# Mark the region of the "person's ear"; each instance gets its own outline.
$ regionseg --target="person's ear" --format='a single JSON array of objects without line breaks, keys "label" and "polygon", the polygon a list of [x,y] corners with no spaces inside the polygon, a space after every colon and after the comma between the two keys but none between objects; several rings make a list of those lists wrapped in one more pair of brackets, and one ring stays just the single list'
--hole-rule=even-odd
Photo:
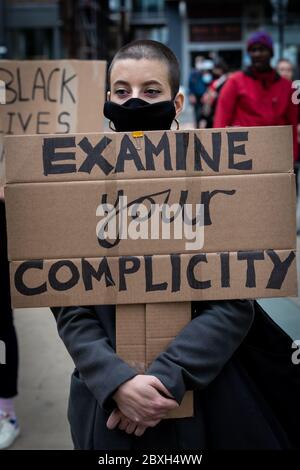
[{"label": "person's ear", "polygon": [[183,108],[184,100],[184,96],[182,92],[178,92],[176,96],[175,97],[174,101],[176,112],[176,118],[178,117],[181,112]]},{"label": "person's ear", "polygon": [[111,92],[109,91],[107,91],[107,101],[110,101]]}]

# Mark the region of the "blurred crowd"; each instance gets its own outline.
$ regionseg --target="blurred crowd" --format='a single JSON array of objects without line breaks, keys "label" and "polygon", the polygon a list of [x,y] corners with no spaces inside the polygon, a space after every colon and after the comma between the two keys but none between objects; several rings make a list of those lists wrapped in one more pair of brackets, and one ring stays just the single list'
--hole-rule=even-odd
[{"label": "blurred crowd", "polygon": [[196,128],[203,128],[237,126],[248,126],[293,125],[295,171],[297,172],[299,163],[300,121],[299,104],[293,102],[292,97],[294,90],[292,83],[295,78],[293,64],[287,58],[281,58],[273,68],[271,62],[274,53],[273,46],[273,41],[270,35],[262,31],[257,31],[250,36],[247,43],[247,50],[250,60],[250,65],[243,71],[231,70],[230,66],[222,58],[208,57],[197,55],[194,66],[189,78],[189,101],[194,110],[194,124]]}]

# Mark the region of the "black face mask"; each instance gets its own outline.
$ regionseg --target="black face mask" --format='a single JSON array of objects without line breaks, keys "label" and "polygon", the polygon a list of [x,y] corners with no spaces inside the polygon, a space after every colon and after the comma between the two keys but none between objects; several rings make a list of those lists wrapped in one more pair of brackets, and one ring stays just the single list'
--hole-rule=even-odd
[{"label": "black face mask", "polygon": [[175,105],[173,101],[164,101],[153,103],[148,103],[148,102],[138,98],[131,98],[121,105],[111,101],[106,101],[104,105],[104,113],[105,117],[114,123],[116,131],[121,132],[126,132],[142,130],[167,130],[171,128],[171,125],[176,115]]}]

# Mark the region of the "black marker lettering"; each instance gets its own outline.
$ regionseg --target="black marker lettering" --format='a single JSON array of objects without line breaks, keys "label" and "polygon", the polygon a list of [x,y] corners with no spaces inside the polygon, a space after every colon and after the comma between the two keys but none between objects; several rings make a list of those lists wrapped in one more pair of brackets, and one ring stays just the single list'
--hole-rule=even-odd
[{"label": "black marker lettering", "polygon": [[[140,259],[136,257],[130,256],[123,256],[119,258],[119,291],[123,291],[127,290],[125,275],[134,273],[138,271],[140,267]],[[128,262],[132,264],[132,266],[131,267],[127,267]]]},{"label": "black marker lettering", "polygon": [[25,285],[23,278],[24,274],[30,269],[36,269],[43,270],[43,260],[30,260],[24,262],[20,264],[16,270],[14,277],[14,281],[15,285],[17,291],[26,296],[31,296],[41,294],[47,291],[47,286],[46,282],[45,282],[39,286],[35,287],[29,287]]},{"label": "black marker lettering", "polygon": [[200,140],[195,133],[194,137],[195,153],[194,166],[195,164],[195,171],[203,171],[202,163],[202,159],[205,161],[209,168],[216,172],[219,172],[221,151],[221,132],[212,132],[212,156],[210,156]]},{"label": "black marker lettering", "polygon": [[124,172],[124,165],[126,160],[131,161],[135,164],[137,170],[140,171],[145,170],[145,169],[142,163],[139,155],[133,143],[130,139],[128,135],[124,135],[122,139],[120,149],[115,168],[116,173]]},{"label": "black marker lettering", "polygon": [[82,261],[82,275],[85,288],[86,291],[93,290],[92,278],[94,278],[99,282],[104,274],[105,279],[105,283],[106,287],[113,286],[115,285],[106,257],[104,257],[100,262],[97,272],[95,269],[88,261],[83,258]]},{"label": "black marker lettering", "polygon": [[210,280],[204,281],[200,281],[195,278],[194,270],[197,264],[201,262],[203,262],[208,263],[206,254],[202,253],[203,254],[198,254],[192,257],[189,261],[187,268],[187,279],[189,284],[191,288],[196,289],[206,289],[211,287],[211,282]]},{"label": "black marker lettering", "polygon": [[[60,291],[64,291],[72,288],[78,283],[80,276],[79,271],[75,264],[70,260],[59,260],[53,264],[49,270],[48,279],[49,277],[49,282],[51,286],[54,290]],[[68,281],[62,282],[57,279],[57,274],[60,269],[66,267],[70,270],[71,276]]]},{"label": "black marker lettering", "polygon": [[66,137],[44,138],[43,142],[43,157],[44,175],[47,176],[51,174],[73,173],[76,172],[76,164],[66,164],[54,165],[53,162],[65,160],[75,160],[75,152],[60,152],[58,153],[54,150],[61,148],[75,148],[75,136],[70,136]]},{"label": "black marker lettering", "polygon": [[80,167],[78,171],[88,173],[90,174],[94,166],[96,165],[107,175],[113,170],[113,166],[103,157],[102,153],[105,148],[111,143],[111,139],[105,136],[93,147],[89,141],[87,137],[85,137],[79,142],[79,146],[87,155],[85,160]]},{"label": "black marker lettering", "polygon": [[245,144],[240,145],[235,147],[235,141],[248,141],[248,131],[241,132],[237,132],[233,131],[234,132],[227,132],[228,146],[228,166],[230,169],[243,170],[252,170],[252,161],[251,159],[240,162],[235,163],[234,159],[234,155],[246,155]]},{"label": "black marker lettering", "polygon": [[238,251],[237,255],[237,259],[240,260],[246,260],[247,262],[247,270],[245,287],[252,288],[256,287],[256,283],[255,266],[254,264],[255,260],[264,260],[264,252],[262,251]]},{"label": "black marker lettering", "polygon": [[168,283],[166,282],[155,284],[153,282],[153,256],[144,256],[145,264],[145,270],[146,288],[146,292],[150,292],[166,290],[168,286]]},{"label": "black marker lettering", "polygon": [[163,152],[164,158],[164,170],[172,170],[171,160],[170,147],[168,137],[165,131],[156,147],[145,134],[145,150],[146,168],[148,171],[155,170],[153,155],[159,156],[158,155]]},{"label": "black marker lettering", "polygon": [[267,284],[266,288],[271,289],[280,289],[285,279],[290,266],[294,260],[296,256],[294,252],[295,251],[291,251],[285,260],[282,262],[277,253],[273,250],[266,250],[266,251],[272,262],[274,266]]}]

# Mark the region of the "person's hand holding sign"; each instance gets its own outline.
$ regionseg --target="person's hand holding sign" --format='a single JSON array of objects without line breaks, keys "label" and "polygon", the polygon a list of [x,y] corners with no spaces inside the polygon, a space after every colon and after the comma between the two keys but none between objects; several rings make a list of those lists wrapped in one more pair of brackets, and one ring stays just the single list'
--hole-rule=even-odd
[{"label": "person's hand holding sign", "polygon": [[114,429],[118,424],[120,429],[126,430],[126,432],[130,433],[135,431],[135,435],[142,435],[147,427],[153,427],[171,410],[179,406],[165,386],[155,376],[143,375],[137,375],[132,379],[122,384],[115,393],[113,397],[118,407],[118,410],[114,410],[107,421],[107,425],[109,429]]}]

